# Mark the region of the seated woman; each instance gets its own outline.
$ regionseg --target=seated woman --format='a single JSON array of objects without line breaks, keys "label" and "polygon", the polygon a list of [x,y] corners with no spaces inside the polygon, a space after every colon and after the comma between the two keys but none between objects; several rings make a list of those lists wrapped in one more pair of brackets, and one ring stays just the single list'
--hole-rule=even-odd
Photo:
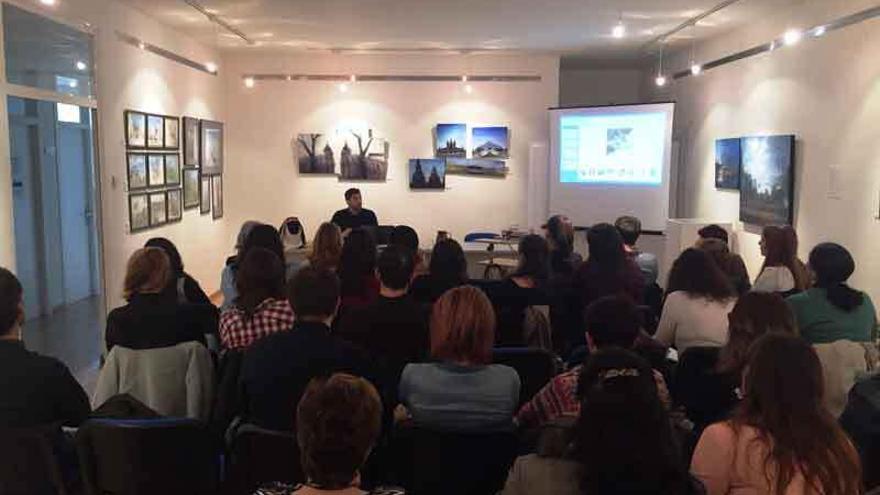
[{"label": "seated woman", "polygon": [[371,235],[366,230],[354,229],[349,233],[344,242],[340,259],[338,272],[340,281],[341,293],[340,311],[342,312],[365,307],[376,300],[379,294],[380,285],[375,273],[377,254],[376,245]]},{"label": "seated woman", "polygon": [[582,261],[581,256],[574,252],[573,248],[574,244],[574,229],[569,218],[564,215],[555,215],[548,219],[545,229],[545,235],[549,246],[550,254],[551,275],[554,279],[558,277],[565,278],[570,278]]},{"label": "seated woman", "polygon": [[728,316],[736,301],[736,296],[727,278],[706,252],[693,248],[689,248],[683,252],[673,265],[669,276],[668,293],[655,337],[659,341],[667,345],[674,345],[681,354],[692,346],[723,346],[728,341]]},{"label": "seated woman", "polygon": [[744,398],[730,420],[710,426],[702,434],[692,460],[691,472],[705,484],[708,495],[751,493],[847,495],[862,493],[860,465],[857,452],[844,432],[824,406],[822,368],[814,349],[800,338],[771,333],[761,338],[751,349],[743,378]]},{"label": "seated woman", "polygon": [[765,256],[765,260],[758,276],[752,288],[755,292],[776,292],[788,296],[804,291],[809,285],[809,277],[802,264],[797,258],[796,245],[796,237],[792,237],[793,229],[787,230],[781,227],[773,226],[768,226],[763,229],[760,243],[761,253]]},{"label": "seated woman", "polygon": [[730,252],[728,244],[720,239],[712,238],[699,240],[696,247],[708,253],[726,276],[737,294],[741,296],[751,290],[751,280],[744,262],[741,257]]},{"label": "seated woman", "polygon": [[491,364],[494,338],[495,318],[493,308],[484,293],[475,287],[467,286],[449,290],[435,304],[431,320],[431,355],[437,362],[421,364],[409,364],[404,368],[399,386],[400,400],[417,426],[438,430],[475,431],[504,430],[513,428],[513,416],[519,401],[520,379],[515,370],[507,366]]},{"label": "seated woman", "polygon": [[638,304],[642,303],[645,284],[643,275],[632,258],[627,255],[623,239],[617,228],[610,224],[602,223],[592,226],[587,235],[588,241],[589,257],[576,271],[574,279],[574,288],[580,292],[582,308],[586,308],[593,302],[605,296],[625,294]]},{"label": "seated woman", "polygon": [[423,303],[435,303],[447,290],[466,284],[468,280],[467,269],[467,263],[464,252],[460,244],[452,239],[445,239],[436,243],[433,249],[429,265],[429,273],[415,278],[411,288],[411,292],[416,300]]},{"label": "seated woman", "polygon": [[221,272],[221,291],[224,297],[223,307],[231,305],[236,296],[235,287],[235,278],[234,274],[238,260],[244,249],[245,242],[248,235],[254,227],[260,225],[260,222],[252,221],[245,221],[242,225],[237,236],[235,246],[236,254],[228,258]]},{"label": "seated woman", "polygon": [[307,261],[309,266],[317,267],[331,271],[335,273],[338,269],[340,261],[343,245],[341,231],[337,225],[330,222],[325,222],[320,225],[315,235]]},{"label": "seated woman", "polygon": [[670,419],[658,396],[652,369],[648,363],[633,353],[621,349],[611,348],[592,355],[581,371],[577,395],[582,411],[570,433],[570,443],[562,442],[561,448],[546,448],[541,452],[517,458],[511,470],[502,495],[556,494],[566,495],[618,493],[637,494],[671,494],[684,495],[698,492],[694,481],[689,475],[673,434]]},{"label": "seated woman", "polygon": [[855,271],[855,262],[851,254],[842,245],[831,243],[824,243],[816,246],[809,255],[809,265],[815,275],[815,287],[787,299],[793,310],[803,338],[813,344],[831,343],[840,340],[848,340],[856,342],[866,342],[874,340],[874,332],[877,325],[875,308],[869,296],[848,286],[846,282]]},{"label": "seated woman", "polygon": [[174,295],[180,303],[201,304],[212,304],[209,298],[202,289],[196,280],[184,271],[184,267],[181,256],[175,245],[169,239],[159,237],[149,239],[146,243],[144,247],[155,247],[163,250],[169,258],[172,272],[172,278],[167,290]]},{"label": "seated woman", "polygon": [[298,266],[285,263],[284,249],[278,230],[268,224],[258,224],[251,227],[245,238],[237,256],[227,263],[222,274],[221,285],[224,297],[223,310],[234,303],[238,295],[235,286],[236,274],[239,264],[249,250],[255,248],[267,249],[276,255],[285,265],[285,281],[289,279],[296,270]]},{"label": "seated woman", "polygon": [[235,350],[247,349],[256,340],[276,332],[290,330],[294,321],[294,314],[285,295],[284,267],[277,255],[263,248],[253,248],[247,252],[238,267],[236,275],[236,287],[238,295],[232,306],[225,308],[220,317],[219,333],[224,348]]},{"label": "seated woman", "polygon": [[403,490],[380,488],[367,492],[361,489],[361,470],[377,441],[381,429],[382,405],[376,389],[365,379],[337,372],[328,378],[316,378],[310,382],[298,404],[296,419],[297,442],[300,452],[300,461],[307,481],[304,485],[290,486],[280,483],[274,483],[257,490],[256,495],[315,495],[326,494],[349,495],[403,495]]},{"label": "seated woman", "polygon": [[184,342],[195,341],[206,344],[205,334],[217,332],[217,317],[206,313],[197,305],[178,304],[175,295],[169,295],[166,289],[172,276],[170,261],[164,251],[158,248],[149,247],[136,250],[129,260],[124,282],[124,296],[128,304],[111,311],[108,316],[105,337],[106,346],[108,353],[115,344],[132,349],[147,349],[172,346]]}]

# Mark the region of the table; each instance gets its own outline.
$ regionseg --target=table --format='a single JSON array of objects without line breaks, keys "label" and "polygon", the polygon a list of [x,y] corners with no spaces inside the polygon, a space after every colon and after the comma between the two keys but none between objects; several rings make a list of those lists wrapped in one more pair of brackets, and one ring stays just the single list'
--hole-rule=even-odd
[{"label": "table", "polygon": [[[493,254],[489,260],[480,261],[478,264],[486,266],[484,273],[484,278],[489,279],[493,271],[498,273],[498,278],[503,278],[507,273],[509,269],[515,269],[518,265],[518,246],[521,238],[515,237],[507,238],[499,236],[498,237],[477,239],[469,242],[476,244],[482,244],[487,246],[487,251]],[[496,259],[494,255],[496,254],[495,245],[506,246],[510,252],[503,254],[501,258]]]}]

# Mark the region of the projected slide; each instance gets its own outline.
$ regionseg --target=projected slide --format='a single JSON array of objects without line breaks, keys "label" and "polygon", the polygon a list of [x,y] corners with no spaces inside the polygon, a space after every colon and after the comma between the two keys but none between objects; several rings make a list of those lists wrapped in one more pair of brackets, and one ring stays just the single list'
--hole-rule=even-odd
[{"label": "projected slide", "polygon": [[661,185],[663,180],[664,158],[667,135],[667,112],[636,113],[618,113],[583,115],[561,115],[559,122],[559,179],[561,183],[602,184],[628,184]]}]

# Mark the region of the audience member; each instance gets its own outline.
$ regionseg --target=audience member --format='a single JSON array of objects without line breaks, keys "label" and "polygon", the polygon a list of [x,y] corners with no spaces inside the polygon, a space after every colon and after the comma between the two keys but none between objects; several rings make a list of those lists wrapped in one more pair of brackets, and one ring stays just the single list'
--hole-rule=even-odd
[{"label": "audience member", "polygon": [[644,282],[647,287],[657,283],[659,274],[659,264],[656,255],[640,251],[636,245],[642,233],[642,227],[641,222],[638,218],[631,216],[622,216],[616,220],[615,225],[623,239],[625,252],[630,258],[634,260],[644,278]]},{"label": "audience member", "polygon": [[468,280],[467,269],[467,263],[464,252],[460,244],[452,239],[445,239],[436,243],[433,249],[429,265],[429,273],[418,277],[412,283],[412,293],[416,300],[423,303],[435,303],[447,290],[466,284]]},{"label": "audience member", "polygon": [[729,245],[729,234],[725,229],[715,224],[710,224],[698,230],[698,234],[699,238],[698,243],[703,240],[712,239],[718,239]]},{"label": "audience member", "polygon": [[620,232],[612,225],[604,223],[592,226],[588,233],[589,257],[577,270],[575,274],[574,287],[580,292],[582,308],[589,306],[592,302],[609,295],[625,294],[637,303],[641,303],[645,284],[642,275],[634,261],[627,255]]},{"label": "audience member", "polygon": [[[223,309],[234,303],[238,294],[235,288],[236,273],[239,264],[249,250],[256,248],[262,248],[273,252],[284,264],[285,260],[284,248],[278,230],[268,224],[259,224],[252,227],[244,240],[244,244],[234,262],[227,265],[223,273],[222,281],[224,298]],[[285,264],[285,276],[285,280],[289,280],[299,267]],[[231,284],[231,287],[226,287],[226,284]]]},{"label": "audience member", "polygon": [[512,428],[512,419],[519,399],[520,379],[516,371],[507,366],[491,364],[495,322],[494,311],[487,297],[478,288],[466,286],[449,290],[435,303],[431,321],[431,355],[438,362],[421,364],[409,364],[404,368],[399,386],[400,400],[417,426],[443,430],[474,431],[503,430]]},{"label": "audience member", "polygon": [[4,268],[0,268],[0,377],[0,428],[24,428],[55,424],[76,427],[85,420],[91,411],[87,395],[65,365],[56,359],[27,351],[22,340],[22,328],[25,318],[22,287],[16,276]]},{"label": "audience member", "polygon": [[420,241],[417,233],[412,227],[405,225],[398,225],[393,228],[390,234],[389,244],[406,248],[413,254],[414,274],[416,276],[424,274],[428,272],[428,268],[420,251]]},{"label": "audience member", "polygon": [[569,218],[563,215],[554,215],[547,221],[546,228],[546,236],[550,251],[551,275],[554,277],[561,277],[566,278],[571,276],[582,261],[581,256],[574,252],[574,228]]},{"label": "audience member", "polygon": [[172,276],[167,290],[176,297],[178,302],[182,304],[212,304],[209,298],[196,280],[184,271],[184,267],[181,256],[175,245],[170,240],[160,237],[148,239],[144,247],[155,247],[163,250],[169,258],[171,266]]},{"label": "audience member", "polygon": [[330,333],[330,325],[335,316],[339,303],[339,282],[333,273],[325,269],[306,267],[298,272],[288,285],[288,300],[296,316],[292,331],[274,333],[254,343],[245,354],[241,372],[243,416],[244,420],[265,428],[291,432],[296,419],[292,413],[311,378],[339,371],[370,377],[368,364],[362,352]]},{"label": "audience member", "polygon": [[875,307],[869,296],[848,286],[846,282],[855,271],[855,261],[847,249],[836,243],[821,243],[813,249],[809,257],[809,266],[815,275],[815,286],[800,294],[790,297],[788,301],[794,311],[802,337],[812,344],[829,343],[844,339],[856,342],[866,342],[874,340],[877,323]]},{"label": "audience member", "polygon": [[336,211],[332,217],[331,222],[337,225],[345,238],[354,230],[365,227],[374,227],[378,226],[378,221],[374,212],[363,207],[363,198],[360,190],[356,188],[348,188],[344,194],[347,208]]},{"label": "audience member", "polygon": [[683,252],[673,265],[670,273],[668,287],[669,291],[655,338],[664,344],[674,345],[681,354],[691,346],[723,346],[728,340],[728,316],[736,301],[736,296],[726,276],[706,252],[693,248],[689,248]]},{"label": "audience member", "polygon": [[[367,380],[347,374],[337,373],[327,378],[315,378],[310,382],[297,406],[296,436],[300,452],[300,461],[308,483],[304,485],[292,486],[276,483],[261,490],[256,494],[289,495],[297,494],[306,495],[335,494],[368,495],[361,488],[361,471],[378,439],[381,430],[382,404],[376,390]],[[402,495],[402,490],[376,489],[368,493],[376,495]]]},{"label": "audience member", "polygon": [[[633,349],[640,333],[642,322],[641,314],[637,306],[626,296],[619,295],[604,297],[594,302],[586,311],[586,337],[591,353],[611,348]],[[578,381],[584,366],[579,365],[555,377],[546,385],[528,402],[521,407],[516,418],[517,425],[523,429],[537,428],[560,418],[570,418],[579,416],[581,405],[576,396]],[[669,393],[663,375],[655,370],[652,374],[657,384],[656,387],[663,403],[670,405]]]},{"label": "audience member", "polygon": [[757,292],[777,292],[787,296],[801,292],[809,286],[808,274],[802,267],[798,260],[796,251],[792,250],[795,246],[790,235],[783,228],[775,226],[767,226],[763,229],[760,243],[761,253],[766,258],[752,289]]},{"label": "audience member", "polygon": [[376,244],[372,236],[365,230],[356,228],[346,236],[343,246],[338,273],[341,285],[341,309],[346,310],[362,308],[372,303],[378,297],[379,289],[379,282],[376,276],[375,271],[377,256]]},{"label": "audience member", "polygon": [[697,248],[708,253],[725,275],[739,297],[751,290],[751,281],[745,264],[741,257],[730,252],[729,247],[724,241],[715,238],[703,239],[697,244]]},{"label": "audience member", "polygon": [[825,408],[822,369],[818,357],[809,344],[796,337],[771,333],[761,338],[751,349],[743,380],[744,398],[731,419],[708,427],[701,437],[694,454],[691,467],[693,474],[703,482],[709,495],[737,493],[751,493],[849,495],[862,493],[859,459],[855,449],[837,422]]},{"label": "audience member", "polygon": [[216,311],[205,311],[205,305],[178,304],[175,296],[165,291],[172,276],[170,262],[164,251],[158,248],[149,247],[136,250],[129,259],[125,277],[123,295],[128,304],[111,311],[108,316],[105,337],[106,348],[108,352],[116,345],[136,350],[174,346],[179,343],[193,341],[206,344],[205,334],[217,334],[217,320]]},{"label": "audience member", "polygon": [[236,268],[237,262],[244,249],[247,236],[253,228],[261,224],[256,221],[245,221],[242,225],[237,236],[235,246],[236,254],[227,259],[221,273],[221,291],[224,297],[222,308],[232,304],[236,296],[235,289],[235,281],[234,272]]},{"label": "audience member", "polygon": [[232,305],[222,311],[219,330],[222,343],[225,349],[244,350],[259,339],[276,332],[290,330],[294,320],[294,314],[284,294],[285,284],[285,270],[281,261],[275,253],[262,248],[249,249],[239,264],[236,274],[236,287],[238,295]]},{"label": "audience member", "polygon": [[329,222],[324,222],[319,227],[315,235],[314,239],[308,259],[308,265],[330,271],[337,272],[342,252],[342,238],[340,229],[336,224]]},{"label": "audience member", "polygon": [[795,272],[801,274],[804,278],[805,287],[809,288],[812,283],[810,272],[806,264],[798,257],[799,247],[799,239],[796,231],[794,227],[790,225],[784,225],[782,228],[785,240],[788,245],[788,251],[794,254],[794,259],[796,268]]},{"label": "audience member", "polygon": [[653,371],[645,360],[623,349],[608,349],[591,356],[579,372],[577,399],[581,410],[573,429],[570,450],[561,457],[531,454],[517,459],[509,475],[503,495],[523,495],[540,493],[566,495],[587,494],[680,494],[699,493],[683,462],[667,412],[659,398]]}]

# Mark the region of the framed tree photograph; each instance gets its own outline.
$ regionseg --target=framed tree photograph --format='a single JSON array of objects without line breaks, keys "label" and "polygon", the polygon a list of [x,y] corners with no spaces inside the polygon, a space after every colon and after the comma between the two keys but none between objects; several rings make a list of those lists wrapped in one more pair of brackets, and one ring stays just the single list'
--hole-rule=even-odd
[{"label": "framed tree photograph", "polygon": [[148,175],[148,186],[152,187],[165,186],[165,163],[164,156],[159,154],[152,154],[147,155]]},{"label": "framed tree photograph", "polygon": [[211,177],[212,217],[214,219],[222,218],[223,214],[223,198],[222,175],[216,175]]},{"label": "framed tree photograph", "polygon": [[177,117],[164,117],[164,148],[169,149],[179,149],[179,137],[180,119]]},{"label": "framed tree photograph", "polygon": [[165,190],[160,192],[149,193],[149,212],[150,226],[152,227],[162,225],[168,222],[167,199]]},{"label": "framed tree photograph", "polygon": [[224,161],[224,128],[223,123],[204,120],[200,123],[201,134],[200,132],[200,163],[203,175],[209,176],[222,174]]},{"label": "framed tree photograph", "polygon": [[150,227],[150,221],[148,203],[148,195],[144,193],[145,194],[133,194],[129,196],[129,212],[130,230],[132,233],[141,231]]},{"label": "framed tree photograph", "polygon": [[159,149],[164,148],[165,120],[162,116],[148,114],[146,118],[146,147],[152,149]]},{"label": "framed tree photograph", "polygon": [[127,156],[127,167],[128,187],[129,191],[133,191],[148,188],[147,177],[147,159],[145,154],[139,153],[129,153]]},{"label": "framed tree photograph", "polygon": [[200,203],[199,184],[200,186],[200,176],[199,169],[195,168],[185,168],[183,171],[183,201],[184,211],[198,207]]},{"label": "framed tree photograph", "polygon": [[175,154],[164,155],[165,173],[165,185],[178,186],[181,184],[181,176],[179,155]]},{"label": "framed tree photograph", "polygon": [[167,191],[167,220],[170,222],[180,221],[182,217],[182,191],[179,187],[175,189],[171,189]]},{"label": "framed tree photograph", "polygon": [[209,176],[202,175],[200,178],[200,214],[204,215],[211,212],[211,180]]},{"label": "framed tree photograph", "polygon": [[128,110],[124,111],[125,131],[125,142],[127,148],[146,148],[146,116],[144,113]]},{"label": "framed tree photograph", "polygon": [[200,120],[192,117],[183,117],[183,165],[187,167],[199,167],[199,160],[200,126]]}]

